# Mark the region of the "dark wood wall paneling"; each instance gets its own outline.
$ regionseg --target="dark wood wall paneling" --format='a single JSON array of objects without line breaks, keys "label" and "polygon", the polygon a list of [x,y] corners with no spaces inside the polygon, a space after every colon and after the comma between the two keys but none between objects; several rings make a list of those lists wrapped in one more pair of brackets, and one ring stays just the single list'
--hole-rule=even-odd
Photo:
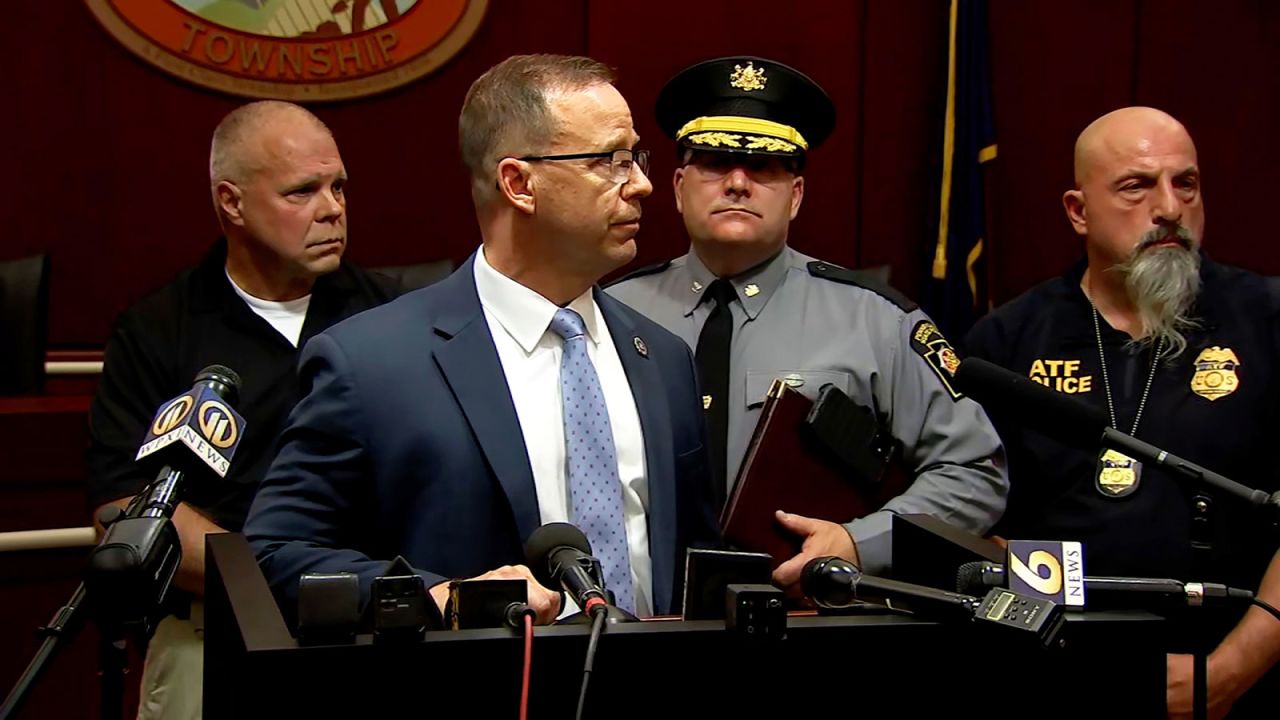
[{"label": "dark wood wall paneling", "polygon": [[632,3],[589,3],[588,54],[619,69],[619,87],[629,101],[642,142],[655,150],[652,173],[655,192],[645,203],[637,263],[647,263],[680,255],[689,248],[681,219],[675,209],[672,186],[675,157],[674,144],[659,131],[651,109],[664,82],[684,67],[705,59],[732,54],[759,55],[783,60],[809,75],[825,88],[838,108],[837,130],[809,160],[803,209],[790,232],[802,250],[817,251],[833,261],[849,264],[856,262],[856,221],[852,211],[860,182],[855,162],[859,134],[860,56],[856,40],[862,36],[863,6],[861,2],[816,3],[808,17],[779,12],[776,4],[713,0],[694,5],[670,2]]},{"label": "dark wood wall paneling", "polygon": [[[812,2],[790,12],[757,0],[717,0],[696,4],[666,0],[627,4],[573,0],[532,3],[492,0],[488,16],[471,44],[443,69],[411,86],[375,98],[321,106],[316,110],[334,129],[355,182],[351,187],[352,260],[368,265],[401,264],[447,256],[459,263],[476,247],[477,235],[456,147],[456,115],[467,86],[486,68],[511,53],[541,51],[589,54],[616,66],[642,136],[655,153],[655,194],[646,204],[638,263],[680,254],[687,246],[669,189],[674,155],[652,119],[652,103],[663,81],[686,64],[724,53],[753,53],[787,60],[827,87],[840,109],[836,133],[811,160],[804,208],[791,233],[798,249],[849,265],[891,264],[895,284],[912,295],[920,288],[937,213],[935,196],[946,37],[947,0]],[[1275,187],[1263,170],[1280,159],[1273,128],[1280,127],[1280,9],[1268,0],[1081,0],[991,3],[992,60],[1000,157],[992,169],[991,275],[995,299],[1002,301],[1060,270],[1080,254],[1060,207],[1060,193],[1069,186],[1073,137],[1091,118],[1116,107],[1140,101],[1166,108],[1186,121],[1201,148],[1209,213],[1207,245],[1216,256],[1266,273],[1280,272],[1280,252],[1250,239]],[[98,345],[120,309],[196,261],[217,231],[204,182],[208,135],[219,118],[240,100],[184,84],[137,60],[99,28],[79,2],[16,3],[0,35],[20,72],[5,75],[3,117],[10,156],[0,222],[6,228],[0,258],[47,251],[54,257],[52,340],[57,346]]]}]

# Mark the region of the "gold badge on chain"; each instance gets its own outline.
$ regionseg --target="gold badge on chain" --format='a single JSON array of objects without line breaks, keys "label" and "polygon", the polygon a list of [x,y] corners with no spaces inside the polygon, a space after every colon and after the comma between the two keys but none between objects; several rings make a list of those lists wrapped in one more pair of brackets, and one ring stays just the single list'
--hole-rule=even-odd
[{"label": "gold badge on chain", "polygon": [[1095,478],[1097,489],[1105,496],[1115,498],[1127,496],[1136,491],[1140,484],[1142,469],[1142,463],[1114,450],[1106,449],[1099,456]]}]

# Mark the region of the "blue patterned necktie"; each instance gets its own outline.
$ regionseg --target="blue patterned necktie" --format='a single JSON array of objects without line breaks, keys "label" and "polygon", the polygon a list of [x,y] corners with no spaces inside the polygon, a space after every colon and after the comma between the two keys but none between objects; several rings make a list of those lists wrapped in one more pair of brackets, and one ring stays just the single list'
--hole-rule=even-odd
[{"label": "blue patterned necktie", "polygon": [[583,318],[573,310],[562,308],[556,312],[549,328],[564,340],[560,374],[566,457],[570,485],[572,522],[584,532],[590,542],[594,555],[602,564],[606,588],[614,593],[617,607],[635,613],[634,595],[624,521],[622,489],[617,468],[617,458],[607,407],[598,376],[588,354]]}]

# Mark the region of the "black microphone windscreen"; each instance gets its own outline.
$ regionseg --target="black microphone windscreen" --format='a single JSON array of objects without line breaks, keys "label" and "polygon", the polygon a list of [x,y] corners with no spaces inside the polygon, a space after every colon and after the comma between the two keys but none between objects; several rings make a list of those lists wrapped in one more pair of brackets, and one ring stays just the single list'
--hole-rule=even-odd
[{"label": "black microphone windscreen", "polygon": [[815,557],[806,563],[801,574],[801,587],[802,591],[806,596],[810,596],[819,589],[816,584],[819,580],[822,566],[832,558],[829,557]]},{"label": "black microphone windscreen", "polygon": [[193,383],[197,384],[206,383],[214,389],[222,399],[234,407],[238,404],[238,394],[242,384],[240,376],[234,370],[222,365],[214,364],[205,367],[198,372]]},{"label": "black microphone windscreen", "polygon": [[801,576],[801,587],[803,594],[821,606],[844,607],[856,600],[855,588],[857,579],[861,576],[860,570],[851,562],[835,556],[826,556],[812,559],[805,564]]},{"label": "black microphone windscreen", "polygon": [[956,593],[983,596],[988,589],[983,581],[985,561],[972,561],[960,565],[957,570],[956,581]]},{"label": "black microphone windscreen", "polygon": [[223,365],[215,364],[207,366],[200,371],[195,378],[195,382],[200,382],[209,379],[217,379],[226,384],[238,387],[241,385],[241,377],[233,370]]},{"label": "black microphone windscreen", "polygon": [[550,564],[548,560],[552,552],[558,548],[567,547],[580,551],[583,555],[591,555],[591,547],[588,539],[580,529],[570,523],[549,523],[533,530],[525,544],[525,556],[529,566],[536,579],[546,587],[558,587],[558,581],[550,576]]},{"label": "black microphone windscreen", "polygon": [[1108,423],[1102,411],[1071,397],[1054,391],[1030,379],[980,358],[968,358],[962,361],[954,376],[956,387],[977,401],[992,415],[1025,425],[1068,444],[1088,449],[1100,447],[1102,434]]}]

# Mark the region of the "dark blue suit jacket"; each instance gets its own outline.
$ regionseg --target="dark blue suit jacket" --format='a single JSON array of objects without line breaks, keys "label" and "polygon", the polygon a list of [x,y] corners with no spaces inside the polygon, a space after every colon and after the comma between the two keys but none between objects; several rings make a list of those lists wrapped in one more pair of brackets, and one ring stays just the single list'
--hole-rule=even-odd
[{"label": "dark blue suit jacket", "polygon": [[[286,609],[293,609],[301,573],[351,571],[360,577],[363,599],[368,600],[371,583],[395,556],[403,555],[431,586],[447,578],[471,577],[507,564],[524,563],[523,542],[541,524],[534,483],[516,410],[475,288],[472,259],[446,280],[340,323],[307,342],[299,365],[304,396],[292,413],[278,455],[254,500],[245,529],[268,581]],[[718,536],[705,471],[704,429],[692,356],[682,340],[597,289],[593,295],[607,322],[632,389],[644,437],[649,502],[648,523],[655,612],[676,613],[686,547],[715,545]]]}]

